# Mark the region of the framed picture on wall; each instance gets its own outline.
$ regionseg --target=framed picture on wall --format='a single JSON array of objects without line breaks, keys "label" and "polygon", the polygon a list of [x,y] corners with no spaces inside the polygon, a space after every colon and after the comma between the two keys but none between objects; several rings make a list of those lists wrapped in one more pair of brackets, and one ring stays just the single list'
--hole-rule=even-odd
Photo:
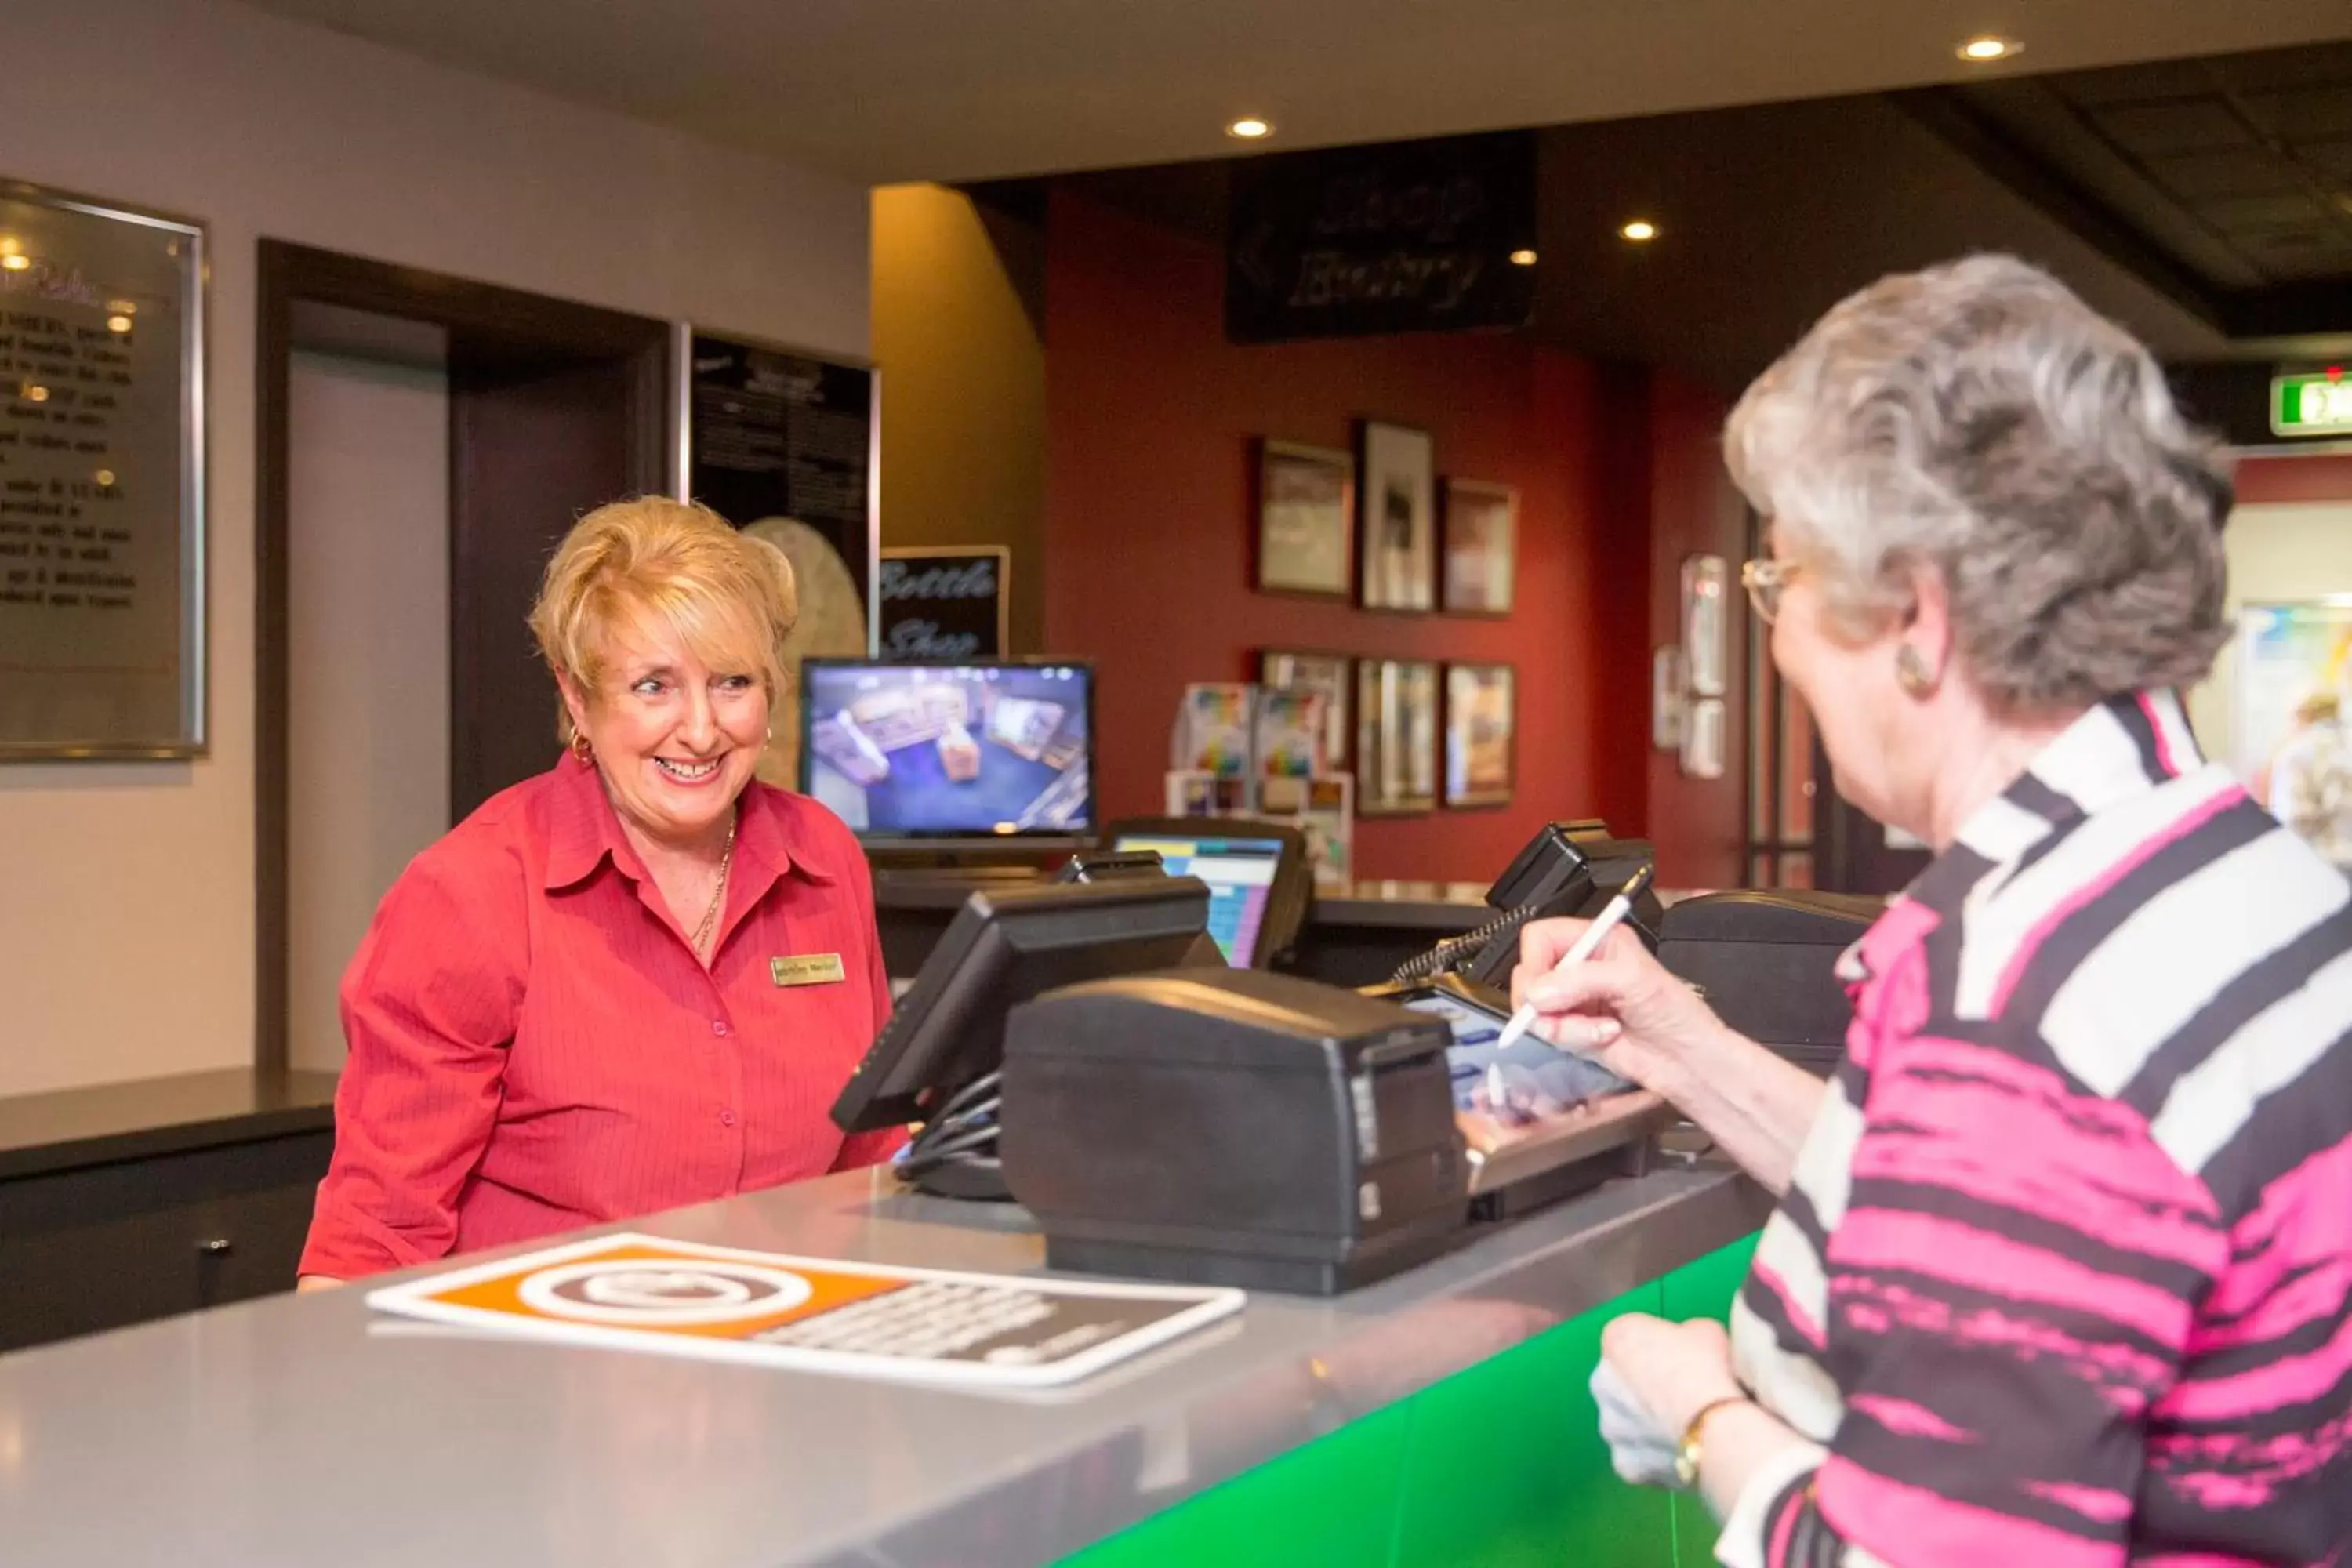
[{"label": "framed picture on wall", "polygon": [[1357,815],[1361,816],[1424,812],[1434,807],[1437,791],[1438,666],[1429,661],[1363,658],[1357,665],[1356,736]]},{"label": "framed picture on wall", "polygon": [[1446,666],[1444,803],[1453,807],[1504,805],[1512,800],[1515,780],[1515,670],[1509,664],[1454,664]]},{"label": "framed picture on wall", "polygon": [[1361,604],[1369,608],[1423,613],[1433,609],[1436,534],[1433,440],[1427,432],[1367,420],[1359,430]]},{"label": "framed picture on wall", "polygon": [[1259,656],[1259,684],[1274,689],[1321,692],[1324,696],[1325,755],[1328,768],[1343,773],[1350,767],[1355,659],[1347,654],[1268,649]]},{"label": "framed picture on wall", "polygon": [[1266,439],[1259,444],[1256,587],[1262,591],[1347,600],[1353,591],[1356,572],[1354,505],[1355,459],[1349,452]]},{"label": "framed picture on wall", "polygon": [[1505,616],[1513,608],[1517,493],[1514,487],[1451,479],[1445,482],[1443,521],[1442,607],[1450,614]]},{"label": "framed picture on wall", "polygon": [[1723,556],[1707,554],[1689,557],[1682,565],[1680,578],[1685,656],[1691,694],[1706,698],[1720,698],[1726,693],[1727,679],[1727,626],[1729,570]]}]

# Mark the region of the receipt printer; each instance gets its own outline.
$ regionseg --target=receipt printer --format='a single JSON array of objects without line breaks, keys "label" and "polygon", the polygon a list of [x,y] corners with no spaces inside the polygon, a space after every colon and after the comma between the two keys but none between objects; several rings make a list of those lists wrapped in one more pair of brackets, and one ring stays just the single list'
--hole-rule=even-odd
[{"label": "receipt printer", "polygon": [[1087,982],[1045,994],[1011,1013],[1005,1035],[1001,1150],[1007,1187],[1038,1221],[1053,1268],[1320,1295],[1334,1294],[1420,1263],[1443,1251],[1466,1221],[1466,1158],[1453,1110],[1444,1021],[1315,982],[1255,970],[1192,968]]}]

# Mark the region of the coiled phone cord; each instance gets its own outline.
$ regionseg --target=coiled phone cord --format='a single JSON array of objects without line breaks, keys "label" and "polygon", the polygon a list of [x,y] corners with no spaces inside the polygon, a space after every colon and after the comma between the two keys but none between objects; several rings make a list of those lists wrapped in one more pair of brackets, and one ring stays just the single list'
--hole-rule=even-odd
[{"label": "coiled phone cord", "polygon": [[1391,976],[1390,984],[1420,983],[1456,969],[1460,963],[1474,958],[1496,939],[1517,931],[1539,912],[1539,905],[1524,905],[1506,911],[1477,929],[1439,942],[1429,952],[1401,965]]}]

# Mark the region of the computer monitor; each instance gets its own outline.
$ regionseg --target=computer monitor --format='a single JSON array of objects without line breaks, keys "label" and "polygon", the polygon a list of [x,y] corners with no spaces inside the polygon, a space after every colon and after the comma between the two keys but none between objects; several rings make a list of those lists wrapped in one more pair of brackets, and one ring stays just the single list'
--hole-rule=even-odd
[{"label": "computer monitor", "polygon": [[1013,1007],[1046,991],[1085,981],[1181,966],[1209,923],[1210,889],[1196,879],[1136,876],[1078,883],[1042,883],[971,892],[833,1107],[833,1121],[845,1131],[866,1131],[927,1120],[948,1098],[999,1068],[1006,1016]]},{"label": "computer monitor", "polygon": [[909,664],[809,658],[802,666],[800,787],[842,817],[866,845],[949,849],[983,845],[1055,849],[1090,841],[1097,830],[1093,784],[1093,671],[1084,661],[1053,660]]},{"label": "computer monitor", "polygon": [[1312,892],[1312,873],[1307,862],[1304,837],[1296,828],[1235,819],[1160,818],[1116,822],[1108,832],[1108,847],[1117,853],[1156,852],[1169,875],[1196,877],[1211,889],[1209,931],[1230,965],[1265,968],[1276,954],[1294,942]]}]

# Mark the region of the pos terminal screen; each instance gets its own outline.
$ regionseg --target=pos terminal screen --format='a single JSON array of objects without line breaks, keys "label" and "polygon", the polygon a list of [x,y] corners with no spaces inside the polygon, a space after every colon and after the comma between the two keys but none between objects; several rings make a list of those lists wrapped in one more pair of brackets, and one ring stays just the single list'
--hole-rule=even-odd
[{"label": "pos terminal screen", "polygon": [[1160,854],[1167,876],[1192,876],[1207,885],[1211,893],[1208,930],[1229,965],[1246,967],[1253,963],[1268,899],[1284,845],[1280,840],[1211,837],[1121,836],[1113,846],[1119,852],[1149,850]]}]

